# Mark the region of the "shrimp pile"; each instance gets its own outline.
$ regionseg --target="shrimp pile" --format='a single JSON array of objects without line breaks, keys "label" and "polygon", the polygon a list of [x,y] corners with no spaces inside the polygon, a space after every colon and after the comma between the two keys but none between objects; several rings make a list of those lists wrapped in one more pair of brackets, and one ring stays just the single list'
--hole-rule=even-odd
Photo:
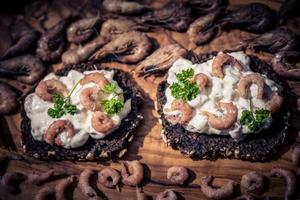
[{"label": "shrimp pile", "polygon": [[143,167],[141,163],[140,162],[135,160],[136,161],[129,161],[123,162],[121,166],[121,170],[122,182],[126,185],[132,186],[136,186],[141,183],[144,177]]},{"label": "shrimp pile", "polygon": [[112,188],[118,185],[119,182],[121,177],[118,171],[110,167],[106,167],[98,173],[98,182],[106,187],[111,188]]},{"label": "shrimp pile", "polygon": [[265,187],[265,177],[258,173],[254,171],[252,171],[242,176],[241,182],[241,186],[248,192],[253,193],[261,193]]},{"label": "shrimp pile", "polygon": [[188,170],[184,167],[174,166],[170,168],[169,168],[167,172],[167,179],[169,179],[172,183],[176,184],[180,184],[181,185],[185,183],[189,177],[189,175]]},{"label": "shrimp pile", "polygon": [[18,96],[15,90],[9,85],[5,83],[0,82],[0,114],[8,114],[14,111],[18,107],[18,103],[17,98]]}]

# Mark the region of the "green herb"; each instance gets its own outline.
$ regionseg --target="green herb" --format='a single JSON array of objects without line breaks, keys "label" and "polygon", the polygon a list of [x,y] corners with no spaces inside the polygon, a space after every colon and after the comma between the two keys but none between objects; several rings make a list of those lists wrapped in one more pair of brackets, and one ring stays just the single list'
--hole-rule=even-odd
[{"label": "green herb", "polygon": [[116,84],[112,83],[108,83],[110,84],[106,84],[104,87],[104,92],[108,94],[115,93],[117,88]]},{"label": "green herb", "polygon": [[184,70],[180,73],[176,74],[176,79],[177,77],[178,82],[174,83],[170,86],[172,96],[176,98],[177,99],[181,99],[187,101],[191,100],[195,98],[196,98],[199,93],[200,92],[198,87],[195,82],[191,80],[193,78],[194,74],[194,71],[191,67],[190,69]]},{"label": "green herb", "polygon": [[71,104],[71,100],[70,98],[75,89],[79,83],[79,80],[74,86],[71,91],[67,97],[62,97],[60,94],[56,93],[53,94],[53,99],[54,107],[48,109],[48,115],[53,118],[61,118],[63,115],[68,114],[75,115],[77,111],[77,110],[76,106]]},{"label": "green herb", "polygon": [[270,112],[269,111],[264,109],[260,109],[256,110],[253,112],[253,107],[252,98],[250,98],[250,109],[248,110],[244,110],[242,111],[242,115],[240,121],[242,125],[246,125],[249,129],[250,130],[254,132],[259,131],[262,126],[263,126],[265,121],[269,116]]},{"label": "green herb", "polygon": [[122,101],[115,97],[112,98],[107,100],[103,100],[101,104],[102,104],[104,112],[105,112],[110,115],[117,113],[119,113],[123,107],[124,105]]}]

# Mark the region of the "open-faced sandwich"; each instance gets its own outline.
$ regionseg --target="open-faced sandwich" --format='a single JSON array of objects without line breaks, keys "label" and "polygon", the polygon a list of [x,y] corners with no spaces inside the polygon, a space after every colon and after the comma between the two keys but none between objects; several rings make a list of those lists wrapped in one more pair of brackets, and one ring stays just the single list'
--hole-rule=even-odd
[{"label": "open-faced sandwich", "polygon": [[272,70],[270,66],[253,56],[249,56],[242,52],[234,52],[228,53],[221,52],[217,53],[213,53],[208,56],[202,56],[197,64],[185,59],[178,59],[169,70],[167,75],[167,79],[158,86],[157,101],[158,111],[161,117],[161,122],[163,127],[162,136],[165,142],[173,147],[190,156],[203,159],[215,159],[219,157],[228,158],[233,158],[257,161],[269,159],[274,155],[278,148],[284,141],[289,123],[288,120],[289,114],[284,105],[284,91],[283,84]]},{"label": "open-faced sandwich", "polygon": [[135,130],[139,123],[142,117],[138,110],[141,99],[140,95],[131,81],[128,74],[122,71],[103,68],[90,64],[82,64],[71,68],[62,70],[58,72],[49,74],[37,84],[34,92],[26,96],[23,103],[22,119],[22,143],[24,151],[37,158],[44,159],[56,159],[93,160],[99,158],[116,156],[119,157],[125,153],[128,144],[133,138]]}]

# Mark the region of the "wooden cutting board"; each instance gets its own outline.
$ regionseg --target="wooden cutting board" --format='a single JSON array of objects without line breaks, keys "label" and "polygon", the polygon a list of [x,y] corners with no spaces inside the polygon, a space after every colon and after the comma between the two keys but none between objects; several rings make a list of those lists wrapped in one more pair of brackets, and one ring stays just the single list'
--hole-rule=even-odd
[{"label": "wooden cutting board", "polygon": [[[154,104],[157,84],[164,78],[159,78],[149,77],[145,79],[132,76],[136,82],[144,96],[144,103],[142,109],[144,120],[137,132],[135,138],[128,148],[128,151],[122,160],[139,160],[146,165],[146,179],[143,189],[145,193],[153,197],[164,189],[171,188],[178,192],[183,198],[188,200],[197,199],[205,199],[200,190],[200,178],[205,175],[213,175],[217,178],[215,182],[219,184],[225,183],[228,178],[232,179],[239,183],[242,175],[250,171],[255,170],[267,174],[270,169],[275,166],[285,167],[289,169],[296,170],[291,163],[291,142],[286,143],[278,159],[263,163],[256,163],[237,160],[219,159],[215,161],[199,160],[193,160],[170,148],[162,140],[160,134],[161,130],[161,126],[158,122],[158,115],[154,108]],[[190,45],[186,33],[179,33],[162,30],[158,30],[147,34],[153,38],[162,46],[176,41],[185,47],[189,49],[193,48],[196,53],[205,53],[227,49],[232,49],[243,39],[251,37],[251,34],[236,30],[218,35],[210,44],[196,48]],[[106,166],[112,166],[119,169],[120,165],[118,160],[114,161],[105,160],[97,162],[72,162],[68,161],[54,162],[51,161],[47,162],[28,158],[26,163],[17,161],[11,161],[8,167],[8,171],[15,171],[27,174],[32,171],[43,172],[51,168],[64,170],[70,173],[77,173],[84,168],[91,168],[99,170]],[[1,148],[7,147],[22,153],[20,142],[20,114],[18,112],[14,114],[0,118],[1,132],[1,138],[4,138],[4,142],[0,142]],[[166,179],[166,170],[173,165],[181,165],[189,168],[193,172],[189,185],[180,187],[171,185]],[[66,0],[60,1],[58,0],[53,2],[49,11],[49,20],[45,23],[49,26],[54,24],[61,18],[74,11],[73,7],[71,8],[66,5]],[[20,184],[21,193],[17,195],[9,195],[0,187],[0,200],[13,199],[32,199],[41,186],[34,186],[26,182]],[[110,199],[120,199],[124,200],[135,199],[135,187],[122,186],[120,193],[115,189],[98,188]],[[0,52],[9,46],[10,40],[7,30],[7,27],[12,16],[8,14],[0,14]],[[269,190],[263,195],[282,199],[285,189],[285,184],[284,180],[272,178],[269,185]],[[233,0],[229,4],[232,6],[242,3],[259,2],[265,3],[274,9],[278,9],[282,1],[260,0],[255,1],[247,0],[243,1]],[[105,66],[119,68],[125,71],[132,72],[136,66],[116,63],[105,63]],[[67,195],[74,199],[85,199],[77,188],[72,188]],[[295,135],[299,126],[299,117],[296,113],[293,118],[293,127],[289,134]],[[30,87],[14,81],[3,79],[1,80],[8,81],[19,89],[25,91],[29,91]],[[300,95],[300,84],[295,82],[290,82],[292,89],[296,94]],[[167,1],[159,0],[151,2],[154,7],[160,7]],[[264,60],[269,61],[270,56],[266,54],[258,55]],[[54,70],[64,66],[56,63],[53,67]],[[37,26],[30,17],[25,18],[33,25]],[[58,180],[54,180],[45,184],[55,185]],[[85,15],[92,15],[88,10],[84,10]]]}]

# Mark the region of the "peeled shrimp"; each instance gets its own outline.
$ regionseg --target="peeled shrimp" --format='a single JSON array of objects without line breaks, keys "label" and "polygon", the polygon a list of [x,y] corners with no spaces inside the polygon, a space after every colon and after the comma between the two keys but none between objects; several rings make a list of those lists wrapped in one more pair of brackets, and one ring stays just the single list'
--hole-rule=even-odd
[{"label": "peeled shrimp", "polygon": [[90,169],[86,169],[80,174],[79,179],[78,186],[80,189],[89,200],[99,200],[101,199],[97,194],[95,190],[90,186],[90,181],[91,177],[94,173],[94,171]]},{"label": "peeled shrimp", "polygon": [[283,101],[283,97],[279,95],[277,94],[279,93],[273,92],[271,98],[266,104],[266,109],[270,111],[272,113],[276,112],[281,106],[281,105]]},{"label": "peeled shrimp", "polygon": [[193,111],[192,107],[186,102],[182,100],[174,100],[171,105],[171,111],[175,111],[177,110],[181,111],[181,114],[173,115],[167,115],[166,118],[170,123],[175,124],[184,124],[190,121],[192,117]]},{"label": "peeled shrimp", "polygon": [[145,58],[150,53],[151,47],[152,46],[150,41],[146,34],[135,31],[130,31],[132,32],[127,32],[120,35],[93,54],[90,58],[90,60],[99,60],[103,59],[108,56],[112,55],[115,56],[117,61],[124,63],[136,63]]},{"label": "peeled shrimp", "polygon": [[116,0],[104,0],[103,3],[103,7],[108,11],[117,13],[122,14],[138,14],[146,10],[146,7],[143,5],[137,2],[132,1]]},{"label": "peeled shrimp", "polygon": [[241,78],[238,84],[237,89],[238,92],[240,96],[244,98],[248,98],[248,91],[251,84],[253,84],[257,85],[257,98],[262,100],[264,92],[265,82],[262,76],[258,73],[251,73],[253,74],[249,74]]},{"label": "peeled shrimp", "polygon": [[46,131],[45,136],[44,134],[44,139],[46,143],[53,145],[54,143],[58,145],[61,145],[61,141],[60,140],[57,136],[62,132],[66,130],[67,132],[67,136],[68,138],[72,138],[75,134],[75,131],[72,123],[68,120],[56,120],[50,125]]},{"label": "peeled shrimp", "polygon": [[76,43],[80,43],[84,42],[90,38],[95,32],[94,27],[100,22],[100,18],[98,17],[89,17],[91,18],[87,18],[81,19],[73,23],[68,27],[67,32],[67,37],[68,41]]},{"label": "peeled shrimp", "polygon": [[119,182],[121,177],[118,171],[110,167],[106,167],[98,173],[98,182],[105,186],[105,187],[112,188],[116,186]]},{"label": "peeled shrimp", "polygon": [[111,118],[107,115],[100,111],[98,111],[94,113],[92,117],[92,121],[91,123],[93,128],[97,131],[105,134],[112,130],[114,128],[114,124]]},{"label": "peeled shrimp", "polygon": [[133,161],[127,161],[122,163],[121,168],[122,182],[126,185],[132,186],[136,186],[141,183],[144,177],[143,168],[142,164],[139,161],[135,160]]},{"label": "peeled shrimp", "polygon": [[214,59],[212,65],[212,74],[215,76],[223,79],[225,75],[224,74],[222,69],[225,65],[229,64],[235,67],[239,70],[242,70],[243,68],[242,64],[236,59],[230,55],[225,53],[220,53],[222,54],[218,54]]},{"label": "peeled shrimp", "polygon": [[232,103],[231,102],[229,103],[219,102],[218,104],[218,108],[220,108],[226,112],[223,113],[225,114],[220,117],[216,115],[206,111],[203,112],[204,115],[207,116],[209,125],[214,128],[219,129],[225,129],[229,128],[236,122],[237,118],[238,111],[236,106]]},{"label": "peeled shrimp", "polygon": [[184,184],[187,180],[189,177],[189,175],[188,170],[184,167],[174,166],[170,168],[169,168],[167,172],[167,179],[169,179],[172,183],[177,184]]},{"label": "peeled shrimp", "polygon": [[100,98],[100,92],[99,88],[95,87],[84,88],[80,95],[80,100],[82,105],[88,110],[93,111],[97,111],[101,109]]},{"label": "peeled shrimp", "polygon": [[195,80],[195,81],[197,85],[201,92],[208,84],[209,82],[209,79],[207,75],[203,73],[198,73],[197,75],[196,73]]},{"label": "peeled shrimp", "polygon": [[109,82],[105,77],[103,73],[102,73],[94,72],[96,73],[92,73],[85,75],[85,77],[80,80],[80,84],[83,85],[87,84],[91,82],[97,84],[98,87],[99,85],[99,88],[103,89],[105,85],[107,85]]},{"label": "peeled shrimp", "polygon": [[35,90],[36,95],[45,101],[47,101],[52,102],[53,98],[53,94],[57,93],[58,94],[63,96],[64,97],[68,95],[68,91],[66,86],[61,82],[57,80],[53,79],[48,79],[50,80],[41,81],[38,85]]},{"label": "peeled shrimp", "polygon": [[0,82],[0,114],[8,114],[15,110],[18,106],[17,96],[18,98],[18,96],[15,90],[9,85],[5,83]]}]

